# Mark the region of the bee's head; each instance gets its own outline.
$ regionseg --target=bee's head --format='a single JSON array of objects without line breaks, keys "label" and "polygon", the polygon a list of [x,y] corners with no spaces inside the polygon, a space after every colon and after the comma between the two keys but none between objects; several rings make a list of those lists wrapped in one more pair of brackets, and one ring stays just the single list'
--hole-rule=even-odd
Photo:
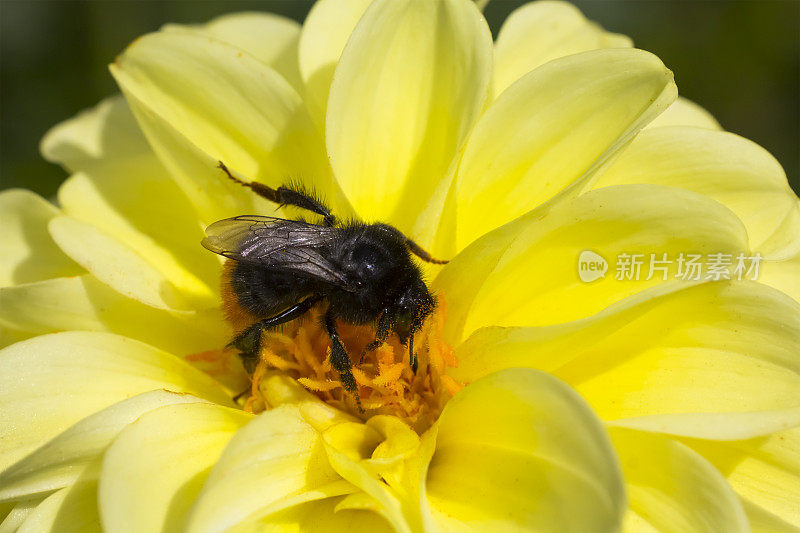
[{"label": "bee's head", "polygon": [[435,307],[435,301],[424,282],[420,279],[416,279],[415,281],[406,285],[395,302],[396,308],[396,314],[395,331],[399,338],[404,345],[411,336],[420,329],[425,320],[433,311]]}]

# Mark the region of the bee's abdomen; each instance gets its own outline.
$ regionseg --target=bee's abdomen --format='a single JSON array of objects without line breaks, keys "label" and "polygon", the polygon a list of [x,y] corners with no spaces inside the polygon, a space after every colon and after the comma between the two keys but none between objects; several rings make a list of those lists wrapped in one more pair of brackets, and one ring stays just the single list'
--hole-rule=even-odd
[{"label": "bee's abdomen", "polygon": [[267,269],[263,267],[242,262],[229,261],[232,265],[226,265],[227,276],[223,276],[223,297],[230,314],[231,306],[237,306],[250,315],[259,319],[270,317],[281,312],[315,292],[316,287],[312,281],[299,277],[293,273],[286,273]]}]

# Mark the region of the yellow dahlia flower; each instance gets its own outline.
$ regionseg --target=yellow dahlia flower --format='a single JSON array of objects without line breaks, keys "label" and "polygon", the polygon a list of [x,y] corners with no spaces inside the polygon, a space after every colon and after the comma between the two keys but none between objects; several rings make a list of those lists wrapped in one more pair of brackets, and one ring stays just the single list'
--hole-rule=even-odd
[{"label": "yellow dahlia flower", "polygon": [[[461,531],[798,531],[800,516],[800,208],[779,164],[758,145],[723,130],[707,112],[678,96],[671,72],[654,56],[586,20],[571,4],[537,1],[512,12],[494,44],[480,11],[468,0],[319,0],[303,26],[265,13],[235,14],[198,26],[169,26],[135,41],[110,67],[123,93],[52,129],[42,142],[43,155],[71,172],[54,205],[24,190],[0,193],[3,250],[0,259],[0,445],[0,505],[3,531]],[[219,159],[244,178],[278,186],[290,176],[319,192],[340,215],[390,222],[450,264],[428,272],[441,304],[420,338],[421,371],[416,376],[402,363],[403,349],[390,342],[355,369],[366,411],[359,413],[325,365],[327,343],[310,321],[270,336],[251,384],[235,354],[224,348],[233,333],[220,308],[221,262],[198,245],[206,225],[230,215],[283,213],[220,176]],[[686,276],[694,256],[712,262],[699,276]],[[252,393],[244,409],[231,398],[249,386]],[[744,272],[736,258],[751,259]]]}]

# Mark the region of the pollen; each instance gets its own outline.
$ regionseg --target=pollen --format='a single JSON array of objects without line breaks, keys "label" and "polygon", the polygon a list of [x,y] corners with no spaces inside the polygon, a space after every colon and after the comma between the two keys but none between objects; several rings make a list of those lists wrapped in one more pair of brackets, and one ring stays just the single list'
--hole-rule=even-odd
[{"label": "pollen", "polygon": [[250,394],[244,405],[245,410],[256,413],[264,409],[266,404],[259,391],[260,381],[268,371],[277,369],[297,380],[301,385],[327,403],[365,420],[376,415],[391,415],[401,419],[418,432],[423,432],[435,422],[445,404],[463,386],[445,374],[447,368],[458,366],[453,350],[442,340],[442,330],[445,317],[445,303],[440,296],[437,309],[415,335],[414,348],[418,361],[417,372],[411,370],[408,346],[401,345],[396,336],[391,336],[383,346],[365,354],[363,361],[359,361],[361,354],[368,343],[374,339],[375,326],[357,326],[339,323],[339,334],[353,365],[352,372],[357,382],[361,408],[353,395],[345,390],[338,373],[331,365],[329,359],[331,342],[321,325],[322,306],[312,309],[307,316],[288,325],[281,332],[264,332],[262,339],[262,347],[256,367],[253,373]]}]

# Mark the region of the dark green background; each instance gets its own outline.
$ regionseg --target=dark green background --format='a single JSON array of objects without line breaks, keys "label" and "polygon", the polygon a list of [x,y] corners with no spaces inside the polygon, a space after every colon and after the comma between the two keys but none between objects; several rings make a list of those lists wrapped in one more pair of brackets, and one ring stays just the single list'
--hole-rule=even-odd
[{"label": "dark green background", "polygon": [[[267,10],[302,20],[313,2],[301,0],[229,1],[158,1],[0,0],[0,187],[25,186],[50,197],[65,176],[59,168],[42,160],[38,154],[38,141],[50,126],[117,91],[106,64],[138,35],[155,30],[166,22],[202,22],[222,13],[243,10]],[[694,1],[576,0],[576,4],[589,17],[611,30],[632,36],[636,46],[656,53],[674,72],[681,94],[702,104],[714,114],[725,128],[749,138],[767,148],[783,165],[796,192],[800,188],[800,0]],[[495,35],[506,14],[525,2],[514,0],[493,0],[485,13]]]}]

